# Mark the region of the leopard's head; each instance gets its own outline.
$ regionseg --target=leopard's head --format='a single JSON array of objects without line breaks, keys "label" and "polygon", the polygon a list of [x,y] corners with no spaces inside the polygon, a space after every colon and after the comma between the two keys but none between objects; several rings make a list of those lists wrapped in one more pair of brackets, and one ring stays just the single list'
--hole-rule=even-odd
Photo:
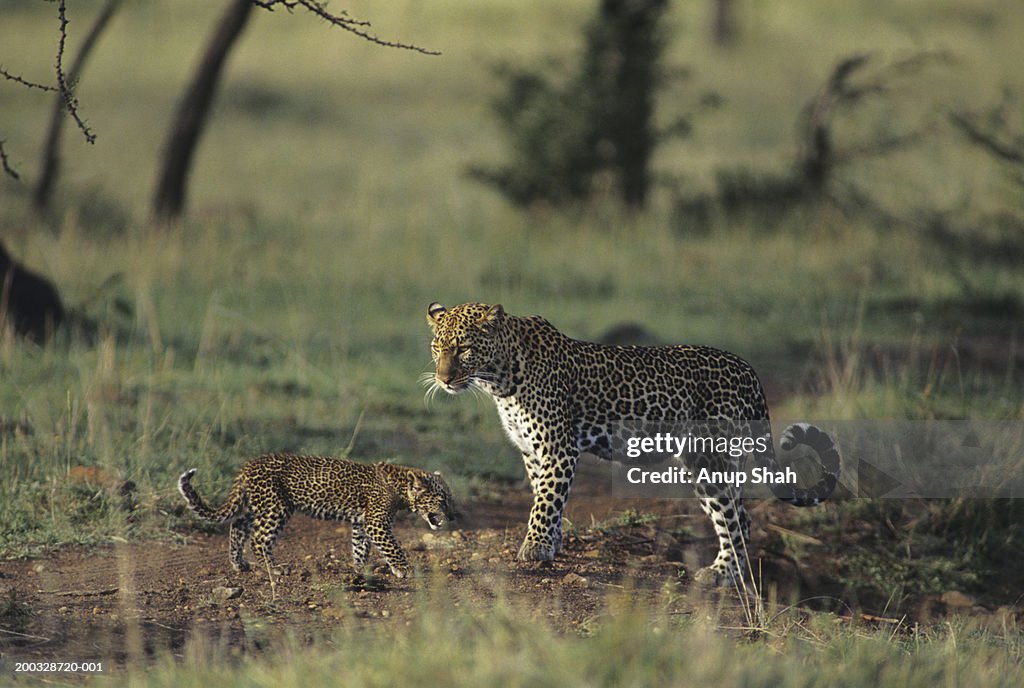
[{"label": "leopard's head", "polygon": [[450,490],[439,472],[430,473],[425,471],[414,470],[409,473],[406,491],[406,499],[411,511],[422,516],[432,530],[438,529],[446,523],[454,520],[457,516]]},{"label": "leopard's head", "polygon": [[428,307],[427,320],[433,331],[431,351],[435,367],[434,375],[428,381],[434,389],[439,388],[451,394],[456,394],[471,388],[478,383],[495,383],[496,357],[499,349],[498,335],[506,317],[501,305],[470,303],[454,306],[450,310],[435,302]]}]

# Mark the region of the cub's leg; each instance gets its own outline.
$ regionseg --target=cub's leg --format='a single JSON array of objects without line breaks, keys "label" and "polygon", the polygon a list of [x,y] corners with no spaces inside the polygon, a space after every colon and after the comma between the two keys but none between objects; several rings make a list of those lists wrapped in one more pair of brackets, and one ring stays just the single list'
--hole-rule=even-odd
[{"label": "cub's leg", "polygon": [[238,572],[245,572],[251,569],[250,565],[244,558],[244,547],[252,532],[253,516],[251,512],[246,512],[231,523],[229,534],[229,558],[234,570]]},{"label": "cub's leg", "polygon": [[392,519],[390,515],[384,515],[371,518],[367,518],[363,526],[366,534],[372,542],[382,554],[389,566],[392,573],[398,578],[403,578],[408,574],[409,568],[408,558],[394,537]]},{"label": "cub's leg", "polygon": [[360,524],[353,523],[351,536],[352,546],[352,555],[354,568],[358,571],[364,567],[372,542],[370,537]]},{"label": "cub's leg", "polygon": [[273,567],[274,563],[272,553],[276,538],[292,514],[292,509],[286,506],[284,502],[275,496],[256,499],[250,498],[250,504],[254,515],[253,524],[252,547],[255,554],[265,566]]}]

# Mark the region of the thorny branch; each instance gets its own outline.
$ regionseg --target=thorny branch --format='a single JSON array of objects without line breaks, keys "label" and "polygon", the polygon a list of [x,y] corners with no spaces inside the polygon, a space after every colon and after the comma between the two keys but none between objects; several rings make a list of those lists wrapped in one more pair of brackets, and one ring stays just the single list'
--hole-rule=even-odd
[{"label": "thorny branch", "polygon": [[343,13],[339,15],[329,12],[326,7],[326,3],[315,0],[251,0],[254,4],[271,12],[280,7],[289,12],[293,12],[295,8],[300,7],[317,16],[328,23],[351,33],[370,42],[381,46],[409,50],[428,55],[440,55],[440,52],[405,43],[385,40],[365,30],[370,27],[370,22],[351,18]]},{"label": "thorny branch", "polygon": [[63,64],[63,59],[67,35],[67,26],[69,22],[66,17],[66,0],[59,0],[58,7],[60,22],[60,35],[56,63],[56,74],[61,93],[64,99],[67,110],[74,120],[85,137],[86,141],[91,144],[95,143],[96,137],[79,115],[77,101],[66,79]]},{"label": "thorny branch", "polygon": [[4,145],[7,142],[4,140],[0,140],[0,163],[4,172],[15,180],[20,180],[20,175],[9,164],[8,157]]},{"label": "thorny branch", "polygon": [[[0,75],[5,79],[26,87],[47,92],[57,92],[61,94],[67,110],[83,133],[87,142],[93,144],[97,138],[81,117],[78,111],[78,103],[73,93],[72,86],[66,77],[63,64],[67,35],[67,27],[69,22],[66,15],[66,0],[59,0],[58,4],[59,26],[59,39],[55,67],[58,86],[52,86],[30,81],[17,74],[12,73],[0,67]],[[6,152],[3,148],[4,141],[0,141],[0,165],[5,173],[16,180],[20,180],[20,175],[10,166]]]},{"label": "thorny branch", "polygon": [[51,92],[57,92],[58,88],[49,85],[41,84],[29,81],[18,75],[9,72],[2,67],[0,67],[0,76],[2,76],[6,79],[22,85],[30,89],[36,89]]},{"label": "thorny branch", "polygon": [[987,130],[977,122],[977,117],[969,113],[955,112],[949,115],[952,124],[962,132],[970,141],[980,146],[999,159],[1012,163],[1019,164],[1024,163],[1024,137],[1020,137],[1015,141],[1008,141],[1001,138],[998,132]]}]

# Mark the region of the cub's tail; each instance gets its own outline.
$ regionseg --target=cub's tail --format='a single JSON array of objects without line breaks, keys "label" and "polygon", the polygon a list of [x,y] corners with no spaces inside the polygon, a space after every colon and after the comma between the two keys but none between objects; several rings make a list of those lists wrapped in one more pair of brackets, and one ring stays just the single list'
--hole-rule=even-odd
[{"label": "cub's tail", "polygon": [[192,476],[196,473],[197,468],[192,468],[181,474],[178,480],[178,489],[187,502],[189,509],[195,513],[201,519],[214,522],[225,522],[235,517],[245,504],[246,498],[244,486],[241,479],[236,479],[226,503],[217,509],[211,509],[196,492],[191,483]]},{"label": "cub's tail", "polygon": [[[790,451],[800,444],[815,450],[821,464],[821,477],[815,485],[809,488],[799,488],[795,484],[775,483],[771,485],[772,492],[779,499],[799,507],[816,506],[829,497],[836,488],[841,470],[841,459],[834,441],[829,435],[816,426],[806,423],[795,423],[786,428],[780,438],[780,445],[783,450]],[[762,455],[765,464],[773,471],[781,470],[769,442],[769,450]]]}]

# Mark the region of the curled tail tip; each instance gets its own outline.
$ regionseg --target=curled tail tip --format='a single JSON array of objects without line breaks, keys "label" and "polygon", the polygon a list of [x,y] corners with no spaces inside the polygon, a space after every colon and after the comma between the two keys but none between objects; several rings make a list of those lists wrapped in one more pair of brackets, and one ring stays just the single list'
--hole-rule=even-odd
[{"label": "curled tail tip", "polygon": [[783,450],[790,451],[798,445],[807,443],[808,436],[814,431],[821,432],[814,425],[804,422],[790,424],[784,431],[780,439],[780,445]]},{"label": "curled tail tip", "polygon": [[179,483],[189,481],[197,471],[197,468],[190,468],[180,475],[179,479]]},{"label": "curled tail tip", "polygon": [[837,485],[841,469],[841,459],[834,440],[829,434],[816,426],[805,422],[799,422],[786,427],[780,438],[780,447],[785,451],[791,451],[799,445],[808,446],[817,453],[822,473],[821,479],[814,487],[802,490],[792,489],[791,493],[783,495],[776,493],[777,497],[796,506],[816,506],[831,496]]}]

